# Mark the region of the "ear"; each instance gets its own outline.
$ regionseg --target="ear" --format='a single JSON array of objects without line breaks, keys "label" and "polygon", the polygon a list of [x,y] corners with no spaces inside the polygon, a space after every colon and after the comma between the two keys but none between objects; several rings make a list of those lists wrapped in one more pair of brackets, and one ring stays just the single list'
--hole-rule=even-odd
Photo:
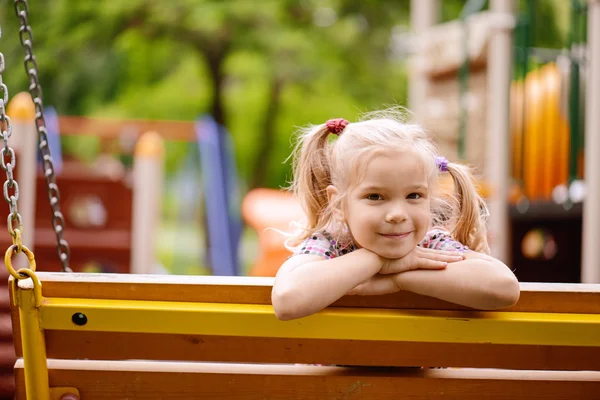
[{"label": "ear", "polygon": [[333,216],[337,221],[342,222],[345,220],[342,206],[341,202],[338,201],[340,193],[338,189],[334,185],[329,185],[326,189],[329,204],[335,204],[332,210]]}]

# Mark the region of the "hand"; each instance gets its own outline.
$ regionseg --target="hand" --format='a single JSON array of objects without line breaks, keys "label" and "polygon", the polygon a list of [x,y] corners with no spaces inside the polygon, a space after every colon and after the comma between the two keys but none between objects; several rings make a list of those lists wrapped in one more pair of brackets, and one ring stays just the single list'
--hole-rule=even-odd
[{"label": "hand", "polygon": [[419,269],[444,269],[449,262],[454,262],[461,261],[465,258],[462,254],[455,251],[447,251],[437,250],[419,247],[418,246],[402,258],[389,260],[384,263],[379,273],[382,274],[391,274],[404,272]]}]

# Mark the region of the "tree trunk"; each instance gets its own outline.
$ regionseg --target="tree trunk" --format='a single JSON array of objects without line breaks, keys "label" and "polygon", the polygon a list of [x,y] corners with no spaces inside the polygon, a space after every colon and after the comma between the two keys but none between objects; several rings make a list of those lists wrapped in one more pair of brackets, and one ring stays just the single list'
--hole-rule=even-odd
[{"label": "tree trunk", "polygon": [[256,166],[250,184],[250,188],[255,188],[265,186],[268,170],[268,162],[274,145],[275,137],[275,125],[276,119],[281,103],[281,95],[284,84],[282,79],[274,78],[271,87],[268,105],[263,123],[262,136],[259,140],[259,147],[256,160]]},{"label": "tree trunk", "polygon": [[209,52],[205,53],[207,60],[210,74],[212,79],[211,80],[213,92],[212,105],[211,103],[210,112],[217,124],[224,126],[226,118],[224,108],[224,96],[223,85],[225,80],[225,76],[223,73],[222,68],[226,53],[226,51],[218,51],[216,52]]}]

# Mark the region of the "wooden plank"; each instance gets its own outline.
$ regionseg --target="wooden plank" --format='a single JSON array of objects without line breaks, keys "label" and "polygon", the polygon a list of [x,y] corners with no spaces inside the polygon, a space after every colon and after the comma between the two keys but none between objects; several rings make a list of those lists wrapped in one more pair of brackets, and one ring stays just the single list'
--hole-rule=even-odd
[{"label": "wooden plank", "polygon": [[0,370],[11,370],[17,358],[15,354],[15,350],[12,342],[0,342]]},{"label": "wooden plank", "polygon": [[[202,399],[232,399],[239,400],[263,398],[274,399],[397,399],[400,394],[403,399],[415,400],[446,399],[469,400],[492,399],[538,400],[547,399],[600,399],[600,373],[584,371],[567,372],[549,371],[474,370],[468,369],[425,370],[419,369],[376,369],[310,366],[149,362],[81,361],[49,360],[50,385],[54,387],[76,385],[84,400],[113,400],[118,398],[137,399],[159,399],[163,400],[187,398]],[[25,400],[22,361],[16,364],[17,399]]]},{"label": "wooden plank", "polygon": [[[229,336],[398,341],[513,344],[522,345],[585,346],[600,347],[600,314],[538,313],[508,312],[370,309],[364,308],[328,308],[305,318],[283,322],[277,319],[270,305],[149,301],[58,298],[46,298],[39,311],[40,327],[45,330],[60,330],[190,334]],[[74,325],[72,317],[80,313],[85,314],[86,320],[84,325]]]},{"label": "wooden plank", "polygon": [[196,141],[195,126],[195,121],[159,120],[123,119],[115,119],[92,117],[66,116],[59,116],[60,134],[65,136],[72,135],[82,135],[98,137],[104,139],[118,139],[126,132],[131,132],[137,136],[149,131],[155,131],[166,139],[177,141]]},{"label": "wooden plank", "polygon": [[[271,293],[274,278],[247,277],[195,276],[108,274],[56,274],[39,272],[38,275],[43,285],[43,294],[47,297],[63,297],[108,299],[235,303],[244,304],[271,304]],[[514,312],[581,313],[600,314],[600,284],[521,283],[522,290],[519,302],[509,310]],[[331,306],[339,307],[459,310],[465,310],[469,308],[410,292],[403,291],[383,296],[345,296]]]},{"label": "wooden plank", "polygon": [[12,338],[12,326],[11,317],[9,313],[5,311],[5,312],[0,314],[0,341],[3,340],[9,339],[10,341]]},{"label": "wooden plank", "polygon": [[[428,344],[409,344],[392,349],[380,342],[371,342],[372,349],[367,352],[363,342],[346,343],[339,341],[335,344],[302,340],[288,341],[284,339],[240,338],[235,339],[188,336],[190,345],[181,340],[171,342],[163,341],[164,337],[141,334],[124,339],[117,334],[105,334],[103,342],[91,331],[83,336],[71,336],[67,333],[48,331],[48,351],[67,352],[71,349],[86,349],[86,353],[94,353],[91,347],[104,348],[100,344],[112,343],[108,351],[112,358],[122,358],[117,352],[115,343],[127,343],[131,350],[124,356],[130,358],[149,358],[156,350],[164,347],[165,353],[153,356],[159,359],[169,359],[167,354],[172,354],[171,359],[225,361],[252,361],[246,358],[236,359],[233,354],[243,354],[243,348],[255,349],[261,355],[255,361],[262,362],[317,362],[329,364],[392,365],[404,364],[419,365],[489,366],[507,368],[598,369],[598,351],[595,347],[590,349],[540,346],[477,346],[477,352],[471,347],[441,344],[439,349]],[[56,295],[73,288],[85,298],[85,289],[91,290],[94,298],[103,296],[98,286],[102,287],[106,298],[125,298],[138,297],[152,299],[156,294],[155,289],[163,296],[175,300],[186,300],[178,290],[183,291],[197,301],[211,301],[205,292],[224,302],[244,301],[255,304],[268,304],[272,280],[268,278],[246,278],[150,276],[78,274],[53,274],[39,273],[44,279],[44,290]],[[594,285],[529,285],[530,295],[571,297],[571,307],[584,306],[578,303],[587,296],[595,296]],[[427,302],[430,298],[406,293],[397,294],[414,306],[420,299]],[[19,320],[13,315],[13,327],[16,337],[17,355],[21,355]],[[407,355],[400,361],[394,357],[394,353]],[[332,351],[321,358],[318,353],[328,349]],[[213,344],[210,346],[194,346],[195,342]],[[579,292],[564,292],[575,287]],[[375,297],[360,297],[359,299],[378,299]],[[63,342],[52,342],[62,336]],[[194,347],[202,347],[202,352],[198,352]]]},{"label": "wooden plank", "polygon": [[[76,248],[79,251],[85,251],[90,249],[103,251],[107,252],[124,250],[131,251],[131,231],[123,229],[104,229],[101,233],[97,230],[71,228],[65,232],[65,238],[69,243],[72,248]],[[35,244],[35,249],[46,247],[51,247],[55,254],[56,240],[56,234],[52,228],[37,228],[34,236]],[[0,237],[0,246],[7,247],[13,243],[11,237]],[[39,253],[34,249],[36,255]],[[98,240],[101,235],[102,240]]]},{"label": "wooden plank", "polygon": [[[7,286],[1,286],[0,289],[0,310],[4,311],[10,309],[10,302],[9,291]],[[6,270],[6,275],[2,276],[0,276],[0,281],[6,282],[8,280],[7,277],[8,273]]]},{"label": "wooden plank", "polygon": [[600,370],[600,348],[502,345],[483,344],[469,345],[463,344],[335,340],[263,338],[188,335],[112,333],[105,332],[46,331],[47,354],[49,358],[111,360],[138,359],[228,362],[293,363],[375,366],[439,366],[504,368],[513,369],[568,370]]},{"label": "wooden plank", "polygon": [[3,372],[0,376],[0,396],[6,400],[14,398],[15,392],[15,380],[14,375],[12,370]]}]

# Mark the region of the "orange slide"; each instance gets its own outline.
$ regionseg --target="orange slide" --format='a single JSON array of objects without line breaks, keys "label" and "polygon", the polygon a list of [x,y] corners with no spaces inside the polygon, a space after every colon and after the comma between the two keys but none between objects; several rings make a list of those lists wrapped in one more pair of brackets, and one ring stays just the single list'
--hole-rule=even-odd
[{"label": "orange slide", "polygon": [[532,200],[551,200],[552,192],[556,186],[567,183],[570,143],[568,117],[567,110],[561,106],[561,96],[562,86],[560,71],[555,63],[549,63],[537,70],[530,71],[524,81],[513,82],[511,86],[511,151],[513,167],[513,177],[517,179],[521,177],[524,183],[524,195]]},{"label": "orange slide", "polygon": [[281,265],[292,253],[284,245],[285,236],[271,228],[289,233],[292,229],[290,222],[299,220],[304,216],[299,204],[294,198],[292,193],[274,189],[259,188],[251,191],[246,195],[242,203],[242,216],[248,225],[257,232],[259,244],[258,246],[259,252],[258,256],[247,275],[254,276],[274,276]]}]

